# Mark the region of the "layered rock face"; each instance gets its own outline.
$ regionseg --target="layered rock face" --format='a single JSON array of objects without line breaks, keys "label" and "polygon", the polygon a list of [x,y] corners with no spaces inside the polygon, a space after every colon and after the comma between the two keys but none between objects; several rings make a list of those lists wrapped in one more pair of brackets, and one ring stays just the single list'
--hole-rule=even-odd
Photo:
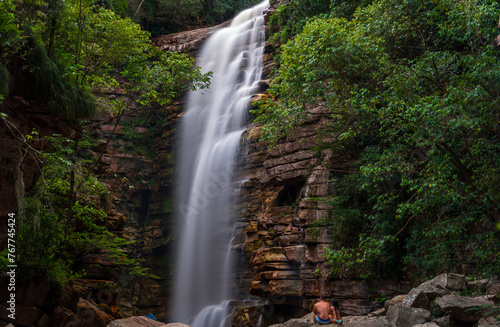
[{"label": "layered rock face", "polygon": [[[120,273],[115,276],[122,289],[116,301],[125,316],[153,313],[159,319],[166,319],[165,310],[168,306],[170,273],[173,269],[169,266],[172,261],[169,241],[173,226],[172,207],[172,190],[174,163],[173,149],[175,134],[175,127],[179,118],[182,102],[175,102],[168,107],[152,109],[147,118],[138,119],[138,114],[122,118],[117,125],[114,121],[108,124],[99,125],[94,132],[94,136],[102,140],[102,156],[100,162],[101,175],[99,179],[108,186],[110,201],[113,207],[109,212],[107,227],[116,235],[130,241],[132,245],[128,250],[132,257],[143,260],[143,265],[153,274],[160,278],[135,277]],[[95,279],[102,275],[102,264],[92,265],[92,260],[86,258],[82,268],[87,271],[98,270]],[[151,140],[147,146],[140,143],[146,139]],[[119,98],[122,94],[107,94]],[[128,108],[133,112],[134,108]]]},{"label": "layered rock face", "polygon": [[196,52],[200,49],[204,41],[217,30],[230,24],[230,20],[221,24],[211,27],[204,28],[176,33],[158,36],[152,39],[153,44],[163,50],[183,53],[187,53],[192,57],[196,56]]},{"label": "layered rock face", "polygon": [[[330,232],[325,219],[333,219],[328,199],[336,191],[329,168],[339,156],[329,149],[320,150],[320,144],[325,142],[325,137],[320,131],[331,122],[329,111],[319,107],[309,109],[310,115],[303,124],[292,131],[287,138],[272,148],[260,142],[260,127],[255,124],[243,135],[240,159],[240,173],[237,179],[241,182],[241,196],[236,212],[239,232],[234,245],[235,255],[240,255],[241,268],[237,278],[241,294],[247,292],[260,298],[268,299],[272,304],[274,313],[284,319],[304,313],[312,308],[312,303],[320,296],[339,299],[346,315],[364,315],[381,307],[376,298],[393,296],[406,286],[386,281],[379,281],[368,284],[357,281],[336,281],[328,277],[330,267],[324,256],[325,251],[330,245]],[[266,48],[263,80],[260,85],[262,93],[255,95],[254,100],[266,99],[269,95],[265,90],[269,87],[269,73],[272,67],[273,45],[267,44]]]},{"label": "layered rock face", "polygon": [[242,187],[237,219],[241,227],[238,239],[241,243],[234,245],[246,258],[251,272],[240,271],[241,291],[247,290],[251,294],[273,301],[275,306],[282,306],[297,314],[310,310],[312,304],[320,295],[341,300],[345,313],[352,315],[364,315],[376,309],[381,305],[374,300],[381,296],[394,296],[397,290],[405,286],[382,281],[366,284],[359,281],[333,281],[329,277],[330,266],[323,255],[330,244],[329,230],[324,221],[330,216],[328,197],[335,191],[331,181],[330,171],[326,168],[333,156],[330,150],[319,151],[315,149],[322,140],[316,131],[327,124],[329,119],[328,112],[312,111],[309,119],[301,126],[295,129],[286,140],[272,149],[259,142],[260,129],[257,125],[247,131],[242,142],[241,173]]}]

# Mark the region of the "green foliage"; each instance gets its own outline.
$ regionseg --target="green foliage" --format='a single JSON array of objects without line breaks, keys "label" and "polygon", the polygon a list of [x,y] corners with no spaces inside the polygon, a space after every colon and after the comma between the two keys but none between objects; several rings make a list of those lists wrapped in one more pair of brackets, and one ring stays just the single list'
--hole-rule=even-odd
[{"label": "green foliage", "polygon": [[194,67],[194,61],[185,54],[181,54],[172,52],[164,52],[156,48],[151,46],[148,51],[128,62],[122,74],[133,83],[130,91],[139,95],[137,102],[143,105],[166,105],[177,95],[188,89],[206,88],[209,84],[211,73],[202,74],[200,67]]},{"label": "green foliage", "polygon": [[[56,59],[65,70],[65,74],[77,84],[96,89],[108,86],[117,86],[113,74],[115,65],[134,59],[149,50],[150,42],[148,38],[150,35],[129,19],[122,18],[110,10],[86,2],[80,7],[79,2],[70,2],[63,10],[63,16],[60,23],[65,29],[59,28],[55,33],[55,44],[54,55]],[[45,34],[44,38],[48,40],[50,35]]]},{"label": "green foliage", "polygon": [[[92,154],[89,150],[91,143],[85,140],[79,141],[79,147],[75,149],[74,142],[56,135],[48,138],[54,146],[55,151],[43,155],[44,165],[43,178],[39,180],[33,192],[25,199],[26,213],[18,225],[17,242],[23,246],[18,247],[18,260],[24,267],[37,266],[45,267],[49,275],[56,280],[64,281],[71,278],[80,277],[86,273],[75,271],[73,265],[85,255],[91,253],[104,253],[118,265],[126,267],[130,270],[132,274],[150,276],[137,260],[127,257],[123,249],[130,244],[124,239],[116,237],[105,227],[107,215],[103,210],[108,191],[98,180],[87,173],[88,166],[92,161]],[[72,219],[68,215],[72,172],[74,172],[76,185],[80,185],[76,192],[76,197],[72,207]]]},{"label": "green foliage", "polygon": [[54,62],[49,59],[44,48],[36,43],[34,38],[29,38],[25,45],[26,53],[26,59],[30,64],[30,70],[34,73],[35,81],[36,95],[47,104],[51,112],[59,115],[65,118],[74,120],[91,117],[95,110],[95,102],[93,96],[81,88],[70,84],[64,81],[58,68]]},{"label": "green foliage", "polygon": [[[259,107],[257,120],[263,124],[263,139],[275,144],[308,116],[310,108],[321,107],[330,111],[334,122],[325,131],[336,141],[324,145],[346,154],[354,160],[344,174],[337,174],[337,196],[332,198],[332,223],[340,231],[333,234],[333,249],[326,252],[335,276],[365,278],[399,272],[418,278],[425,278],[444,271],[451,271],[464,264],[471,265],[486,275],[498,274],[500,253],[499,232],[495,227],[500,199],[499,179],[500,147],[497,121],[499,97],[498,89],[500,56],[490,43],[496,35],[498,4],[483,0],[459,1],[418,1],[378,0],[371,3],[360,3],[351,17],[332,3],[330,16],[311,19],[299,34],[282,47],[280,70],[269,91],[277,101],[268,100]],[[346,163],[334,162],[334,166],[346,167]],[[279,25],[279,17],[270,21]]]},{"label": "green foliage", "polygon": [[14,22],[14,14],[7,12],[14,6],[10,2],[6,1],[1,3],[0,4],[0,10],[1,8],[0,17],[0,56],[3,52],[4,48],[12,45],[12,43],[16,41],[20,36],[22,32],[18,28]]}]

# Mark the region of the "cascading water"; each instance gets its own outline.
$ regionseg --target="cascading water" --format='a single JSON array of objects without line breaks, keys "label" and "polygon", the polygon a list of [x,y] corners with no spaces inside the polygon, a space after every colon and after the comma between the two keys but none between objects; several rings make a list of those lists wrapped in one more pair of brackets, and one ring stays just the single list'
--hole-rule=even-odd
[{"label": "cascading water", "polygon": [[231,268],[232,268],[230,249],[232,234],[232,178],[241,135],[245,128],[249,99],[254,92],[261,77],[262,67],[263,46],[265,39],[263,12],[270,6],[267,0],[261,4],[246,10],[234,18],[230,26],[218,31],[208,39],[201,52],[198,62],[204,72],[213,71],[213,76],[210,89],[191,92],[188,96],[186,114],[182,117],[179,174],[179,197],[178,201],[180,222],[179,247],[176,268],[172,314],[174,321],[190,323],[192,327],[215,327],[224,326],[227,315],[227,303],[234,298],[230,291]]}]

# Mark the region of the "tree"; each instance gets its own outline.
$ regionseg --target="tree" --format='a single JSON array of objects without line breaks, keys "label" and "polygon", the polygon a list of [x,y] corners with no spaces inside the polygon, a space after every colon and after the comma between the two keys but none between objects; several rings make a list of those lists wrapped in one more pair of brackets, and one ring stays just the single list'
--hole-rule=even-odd
[{"label": "tree", "polygon": [[332,18],[317,18],[310,20],[296,37],[283,46],[280,70],[269,91],[276,101],[268,101],[260,106],[258,121],[264,124],[264,140],[275,142],[301,123],[311,107],[322,106],[331,110],[333,122],[327,131],[335,136],[336,142],[326,145],[341,151],[356,151],[352,156],[359,160],[350,166],[350,174],[338,174],[340,192],[331,200],[334,207],[332,218],[339,217],[344,228],[349,228],[351,221],[362,221],[363,227],[356,230],[360,239],[343,247],[336,239],[334,249],[326,251],[333,267],[344,274],[347,269],[357,277],[397,270],[403,266],[405,273],[421,278],[464,265],[471,265],[486,275],[499,273],[500,248],[495,223],[500,201],[498,128],[495,124],[499,97],[497,87],[500,76],[495,68],[499,63],[500,57],[489,42],[494,39],[498,4],[480,0],[463,2],[378,0],[358,7],[351,20],[336,17],[338,12],[331,12]]}]

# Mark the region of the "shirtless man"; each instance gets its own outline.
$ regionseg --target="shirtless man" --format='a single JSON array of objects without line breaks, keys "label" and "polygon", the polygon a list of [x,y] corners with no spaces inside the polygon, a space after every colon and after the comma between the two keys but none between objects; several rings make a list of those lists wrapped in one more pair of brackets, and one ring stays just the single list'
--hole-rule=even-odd
[{"label": "shirtless man", "polygon": [[313,310],[314,318],[314,324],[318,324],[322,325],[331,323],[330,314],[330,303],[324,300],[324,299],[321,295],[319,302],[317,302],[314,306]]}]

